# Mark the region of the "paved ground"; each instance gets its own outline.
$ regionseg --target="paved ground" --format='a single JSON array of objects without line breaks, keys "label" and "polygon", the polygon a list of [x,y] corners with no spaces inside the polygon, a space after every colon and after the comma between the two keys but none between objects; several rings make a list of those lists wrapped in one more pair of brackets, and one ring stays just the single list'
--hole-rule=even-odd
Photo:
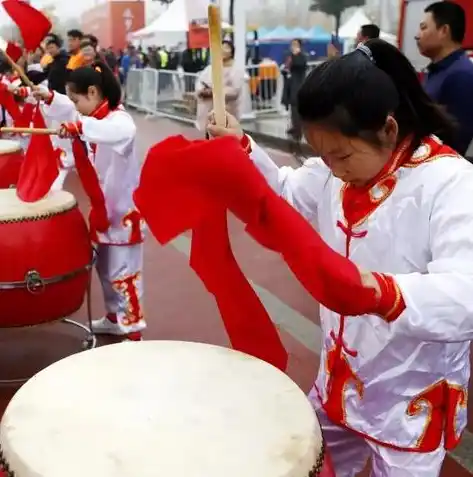
[{"label": "paved ground", "polygon": [[253,130],[256,132],[260,132],[269,136],[284,138],[288,135],[286,132],[290,124],[290,118],[289,114],[279,113],[281,114],[275,114],[261,115],[258,120],[248,124],[248,130]]},{"label": "paved ground", "polygon": [[[149,327],[146,337],[150,339],[177,339],[199,341],[227,345],[228,340],[214,301],[188,266],[189,237],[182,236],[166,247],[161,247],[151,237],[146,244],[145,287],[147,316]],[[263,249],[249,238],[244,232],[241,224],[233,220],[230,225],[233,246],[242,268],[250,279],[280,331],[285,344],[290,354],[289,374],[304,390],[308,391],[318,366],[320,328],[317,304],[296,281],[277,255]],[[66,355],[74,352],[80,347],[80,334],[59,324],[24,330],[0,330],[0,378],[13,378],[31,374]],[[188,136],[196,136],[195,131],[165,120],[147,120],[142,116],[136,116],[140,138],[139,146],[143,155],[150,145],[170,134],[182,133]],[[453,459],[448,457],[441,477],[460,477],[473,476]],[[103,304],[97,281],[94,276],[92,296],[93,313],[96,318],[103,313]],[[13,386],[0,387],[0,413],[15,391]],[[469,433],[459,453],[463,456],[463,462],[473,455]],[[274,159],[281,164],[297,165],[290,156],[272,151]],[[75,178],[71,177],[66,187],[84,201]],[[77,319],[85,321],[85,307],[77,315]]]}]

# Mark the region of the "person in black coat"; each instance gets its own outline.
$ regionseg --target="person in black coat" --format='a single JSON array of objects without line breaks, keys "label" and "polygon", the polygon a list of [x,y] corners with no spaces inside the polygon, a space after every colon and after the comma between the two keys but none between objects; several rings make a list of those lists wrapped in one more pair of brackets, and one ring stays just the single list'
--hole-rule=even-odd
[{"label": "person in black coat", "polygon": [[69,57],[67,53],[62,48],[62,40],[56,35],[51,35],[48,39],[46,45],[46,51],[54,60],[48,65],[46,70],[47,74],[49,88],[54,91],[56,91],[61,94],[66,94],[66,83],[69,71],[67,68]]},{"label": "person in black coat", "polygon": [[286,63],[289,74],[288,93],[288,100],[291,110],[291,126],[288,131],[288,134],[295,140],[300,141],[302,137],[302,131],[297,109],[297,98],[299,90],[306,77],[307,71],[307,58],[302,49],[302,42],[298,39],[294,39],[291,43],[291,53]]}]

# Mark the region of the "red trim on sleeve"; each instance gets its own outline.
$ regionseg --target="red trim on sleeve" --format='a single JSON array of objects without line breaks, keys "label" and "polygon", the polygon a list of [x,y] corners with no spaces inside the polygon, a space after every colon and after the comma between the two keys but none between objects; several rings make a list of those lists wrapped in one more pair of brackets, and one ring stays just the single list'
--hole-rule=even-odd
[{"label": "red trim on sleeve", "polygon": [[247,154],[251,154],[252,150],[251,146],[251,142],[248,136],[245,134],[241,140],[240,143],[244,150]]},{"label": "red trim on sleeve", "polygon": [[50,90],[50,94],[48,99],[44,101],[46,105],[51,105],[53,101],[54,97],[54,91]]},{"label": "red trim on sleeve", "polygon": [[400,289],[393,276],[387,275],[380,273],[373,273],[373,275],[377,281],[380,288],[381,294],[378,309],[378,313],[386,322],[390,323],[396,320],[406,308],[405,302]]}]

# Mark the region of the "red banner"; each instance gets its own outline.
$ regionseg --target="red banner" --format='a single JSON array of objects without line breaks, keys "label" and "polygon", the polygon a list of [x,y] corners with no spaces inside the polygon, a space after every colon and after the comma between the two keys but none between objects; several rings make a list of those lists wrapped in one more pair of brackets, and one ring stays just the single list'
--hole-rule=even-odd
[{"label": "red banner", "polygon": [[192,49],[204,49],[209,48],[209,33],[208,28],[202,26],[197,23],[192,23],[189,25],[188,40],[188,47]]},{"label": "red banner", "polygon": [[94,35],[98,38],[100,46],[105,48],[112,47],[116,50],[125,48],[128,43],[128,35],[134,31],[137,31],[145,26],[145,15],[144,2],[135,0],[119,0],[115,1],[109,1],[99,4],[83,13],[82,18],[82,29],[88,33]]}]

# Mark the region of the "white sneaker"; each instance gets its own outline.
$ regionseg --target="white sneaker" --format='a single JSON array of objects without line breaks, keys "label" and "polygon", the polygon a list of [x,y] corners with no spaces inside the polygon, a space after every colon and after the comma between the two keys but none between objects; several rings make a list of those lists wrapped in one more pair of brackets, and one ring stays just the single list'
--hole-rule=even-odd
[{"label": "white sneaker", "polygon": [[140,331],[127,333],[123,331],[118,324],[113,322],[106,316],[96,320],[92,320],[92,330],[94,334],[101,335],[110,335],[123,337],[123,341],[142,341],[143,339]]},{"label": "white sneaker", "polygon": [[92,329],[93,333],[97,334],[108,335],[120,336],[124,335],[123,331],[118,324],[111,321],[105,316],[99,319],[92,321]]}]

